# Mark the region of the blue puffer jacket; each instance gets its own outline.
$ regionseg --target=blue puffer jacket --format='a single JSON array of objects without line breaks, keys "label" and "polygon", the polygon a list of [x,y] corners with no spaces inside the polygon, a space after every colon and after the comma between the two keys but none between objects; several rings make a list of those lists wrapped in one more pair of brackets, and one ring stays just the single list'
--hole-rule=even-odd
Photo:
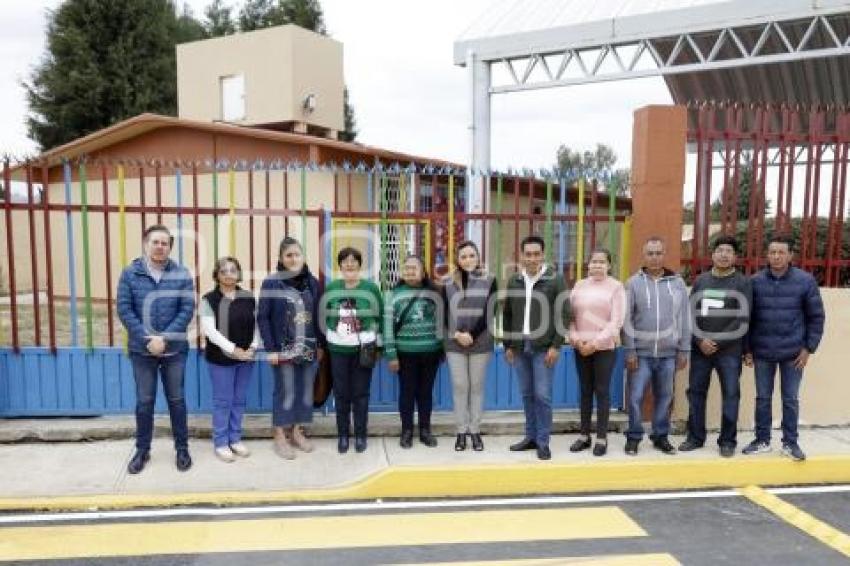
[{"label": "blue puffer jacket", "polygon": [[305,266],[301,274],[294,276],[284,270],[282,265],[278,263],[278,270],[266,277],[261,286],[257,315],[257,323],[263,342],[264,349],[269,352],[278,352],[291,348],[297,342],[299,327],[303,328],[303,342],[310,349],[325,347],[325,338],[318,324],[318,312],[320,296],[320,290],[318,281]]},{"label": "blue puffer jacket", "polygon": [[193,317],[195,305],[193,281],[188,270],[169,259],[158,284],[149,273],[144,258],[140,257],[136,259],[122,271],[118,284],[117,299],[117,312],[129,335],[128,350],[132,353],[147,354],[147,336],[160,335],[166,338],[167,346],[166,354],[186,351],[188,347],[186,336],[187,328]]},{"label": "blue puffer jacket", "polygon": [[780,277],[776,278],[768,267],[752,276],[753,290],[753,304],[749,336],[749,350],[755,358],[770,361],[786,361],[796,358],[801,349],[805,348],[814,353],[822,339],[825,317],[825,313],[819,289],[816,281],[812,275],[797,268],[791,267]]}]

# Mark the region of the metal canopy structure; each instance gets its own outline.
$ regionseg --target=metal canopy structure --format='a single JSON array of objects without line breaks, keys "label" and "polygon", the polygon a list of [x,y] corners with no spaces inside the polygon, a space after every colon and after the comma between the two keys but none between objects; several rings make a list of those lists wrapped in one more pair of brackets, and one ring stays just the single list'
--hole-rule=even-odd
[{"label": "metal canopy structure", "polygon": [[[454,42],[454,63],[468,68],[470,80],[470,171],[487,170],[490,165],[490,97],[496,94],[655,76],[664,77],[674,102],[681,105],[696,100],[834,105],[850,105],[850,0],[594,0],[506,0],[496,3]],[[467,202],[471,210],[481,204],[473,193]]]}]

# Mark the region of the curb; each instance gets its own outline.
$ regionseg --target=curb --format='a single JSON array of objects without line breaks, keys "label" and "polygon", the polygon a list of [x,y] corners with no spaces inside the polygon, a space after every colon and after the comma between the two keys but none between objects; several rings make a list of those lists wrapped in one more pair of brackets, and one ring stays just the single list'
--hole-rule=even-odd
[{"label": "curb", "polygon": [[332,488],[291,491],[243,491],[164,494],[132,494],[22,498],[0,498],[0,510],[9,512],[122,510],[137,508],[188,506],[224,506],[391,499],[449,498],[570,494],[578,493],[737,488],[751,485],[770,486],[850,483],[850,455],[814,456],[801,464],[780,457],[752,459],[688,461],[602,462],[592,464],[555,464],[545,463],[506,465],[502,464],[467,466],[397,466],[383,470],[352,484]]}]

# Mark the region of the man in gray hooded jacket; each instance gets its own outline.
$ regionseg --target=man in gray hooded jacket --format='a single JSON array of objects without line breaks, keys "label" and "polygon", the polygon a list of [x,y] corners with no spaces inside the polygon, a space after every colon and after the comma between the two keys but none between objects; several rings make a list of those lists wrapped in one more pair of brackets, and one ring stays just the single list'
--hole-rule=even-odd
[{"label": "man in gray hooded jacket", "polygon": [[679,275],[664,267],[664,243],[660,238],[652,237],[643,246],[643,268],[626,282],[627,307],[623,340],[629,379],[629,423],[625,453],[635,456],[644,433],[642,422],[642,404],[647,384],[652,383],[654,403],[651,437],[654,447],[670,455],[676,451],[668,439],[670,425],[669,411],[673,395],[673,384],[676,371],[686,367],[691,345],[691,335],[688,292],[685,283]]}]

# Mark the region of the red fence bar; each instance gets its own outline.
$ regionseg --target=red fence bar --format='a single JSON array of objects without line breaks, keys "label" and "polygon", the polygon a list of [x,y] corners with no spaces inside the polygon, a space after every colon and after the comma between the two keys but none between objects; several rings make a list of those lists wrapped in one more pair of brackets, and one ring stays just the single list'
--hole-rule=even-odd
[{"label": "red fence bar", "polygon": [[[702,224],[702,232],[700,235],[701,243],[705,256],[709,256],[712,253],[709,244],[711,217],[712,205],[711,207],[713,160],[714,156],[715,142],[716,107],[712,106],[709,111],[708,116],[710,127],[710,132],[706,144],[707,174],[705,180],[702,205],[705,216],[705,220]],[[699,273],[710,268],[711,262],[704,260],[700,262]]]},{"label": "red fence bar", "polygon": [[810,268],[814,267],[818,252],[817,247],[818,240],[817,236],[818,212],[819,208],[820,192],[821,171],[825,147],[823,143],[822,135],[825,121],[825,115],[823,111],[818,109],[813,117],[816,129],[813,141],[816,145],[812,193],[812,198],[810,210],[810,221],[808,227],[808,250],[807,263],[804,263],[804,268]]},{"label": "red fence bar", "polygon": [[514,263],[515,269],[519,262],[519,224],[520,222],[519,217],[520,213],[519,210],[520,182],[518,177],[514,177],[514,244],[515,242],[514,251]]},{"label": "red fence bar", "polygon": [[103,205],[104,209],[103,216],[104,223],[105,261],[107,304],[107,308],[108,342],[109,346],[114,346],[114,324],[112,312],[113,302],[112,288],[110,230],[109,213],[108,180],[106,166],[101,165],[102,181]]},{"label": "red fence bar", "polygon": [[162,224],[162,204],[161,181],[161,167],[159,162],[156,162],[155,167],[155,186],[156,194],[155,196],[156,200],[157,224]]},{"label": "red fence bar", "polygon": [[[201,233],[199,223],[198,190],[198,184],[197,165],[194,161],[192,164],[192,209],[193,223],[196,235],[194,239],[194,247],[195,295],[196,305],[200,305],[200,270],[199,247],[199,234]],[[196,344],[197,348],[201,348],[201,340],[200,319],[196,312],[195,318],[196,328]]]},{"label": "red fence bar", "polygon": [[146,228],[146,216],[145,212],[146,208],[145,203],[145,196],[144,167],[140,165],[139,170],[139,187],[140,195],[141,219],[141,228],[143,233]]},{"label": "red fence bar", "polygon": [[[255,289],[255,263],[254,240],[254,216],[253,214],[249,216],[249,258],[250,280],[250,287],[252,291]],[[253,167],[249,167],[248,172],[248,186],[249,208],[254,209],[254,185],[253,181],[254,177],[254,172]]]},{"label": "red fence bar", "polygon": [[[283,174],[283,189],[284,205],[284,209],[289,209],[288,186],[288,171],[284,169]],[[284,227],[285,235],[289,237],[289,214],[284,215]]]},{"label": "red fence bar", "polygon": [[42,197],[43,212],[44,216],[45,258],[48,317],[49,345],[52,353],[56,353],[57,346],[56,339],[55,310],[53,288],[52,249],[52,245],[49,210],[49,172],[47,166],[43,164],[41,173],[43,190]]},{"label": "red fence bar", "polygon": [[[757,216],[756,216],[755,265],[755,270],[759,269],[764,253],[763,244],[765,233],[765,219],[767,212],[767,170],[769,158],[769,143],[762,144],[761,168],[761,172],[758,176],[759,181],[757,185],[758,189],[756,193]],[[770,128],[772,115],[768,107],[763,113],[762,132],[762,138],[767,139],[770,132]]]},{"label": "red fence bar", "polygon": [[697,154],[696,187],[694,202],[694,215],[691,239],[692,243],[691,256],[691,277],[695,276],[699,271],[700,258],[702,257],[702,251],[699,228],[704,221],[702,208],[704,184],[707,168],[704,143],[707,127],[705,105],[699,108],[697,115],[697,128],[696,132]]},{"label": "red fence bar", "polygon": [[[31,269],[34,319],[34,341],[36,346],[41,346],[41,327],[39,290],[38,279],[38,259],[40,254],[35,253],[37,245],[35,229],[35,217],[34,194],[31,163],[27,162],[25,165],[26,171],[29,235],[31,256]],[[7,225],[7,229],[12,229],[11,225]],[[8,195],[11,199],[11,190]]]},{"label": "red fence bar", "polygon": [[8,271],[10,302],[11,330],[11,337],[13,349],[16,353],[20,351],[19,345],[16,289],[15,278],[14,243],[13,239],[12,218],[12,200],[11,177],[10,172],[9,161],[7,158],[4,162],[3,175],[5,197],[4,201],[5,205],[6,227],[8,263]]},{"label": "red fence bar", "polygon": [[[266,258],[267,272],[271,273],[272,269],[271,250],[271,216],[266,216],[265,220],[266,230]],[[266,209],[270,209],[270,170],[267,166],[265,170],[265,205]]]}]

